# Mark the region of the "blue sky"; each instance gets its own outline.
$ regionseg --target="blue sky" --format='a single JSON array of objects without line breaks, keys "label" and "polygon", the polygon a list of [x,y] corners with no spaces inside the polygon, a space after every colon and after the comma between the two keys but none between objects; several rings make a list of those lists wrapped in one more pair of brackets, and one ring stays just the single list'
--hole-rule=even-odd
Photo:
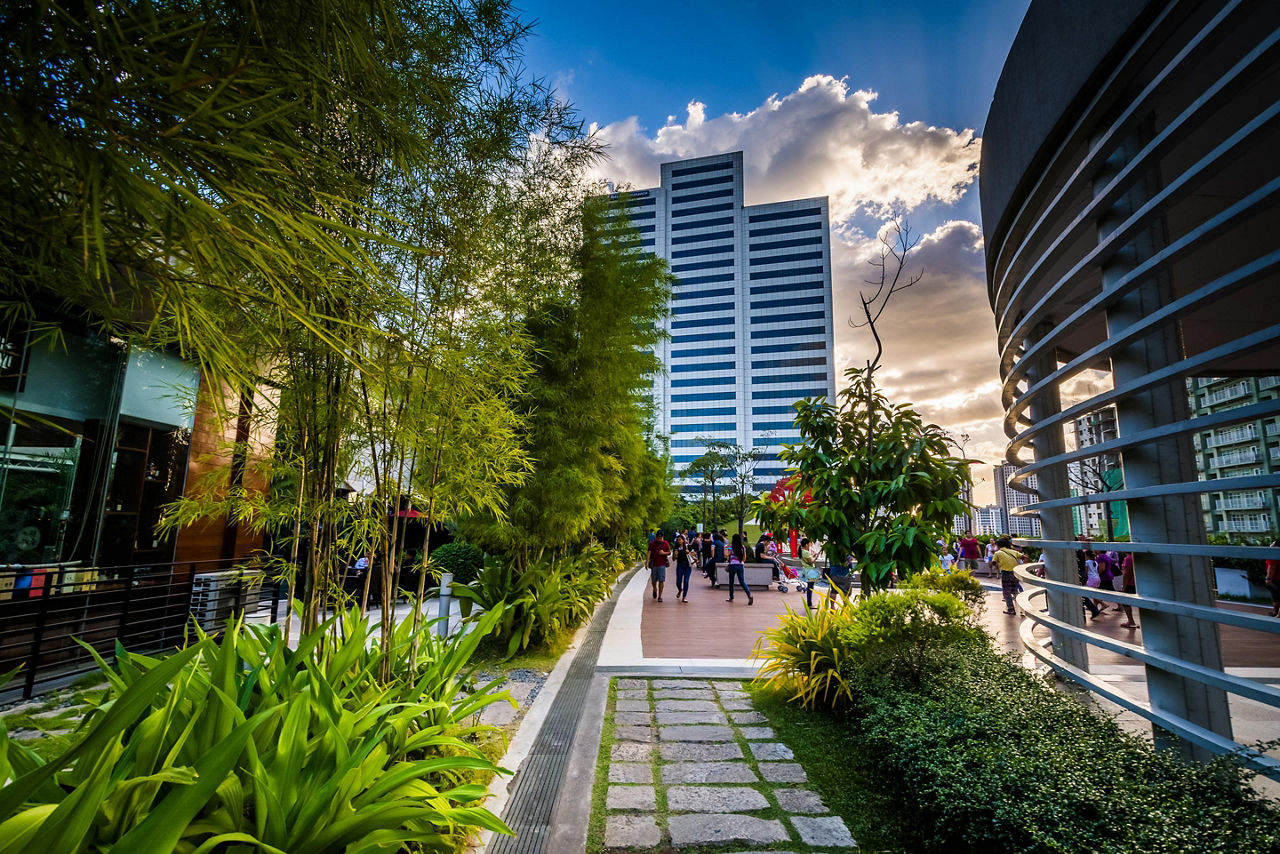
[{"label": "blue sky", "polygon": [[905,212],[922,240],[916,255],[927,276],[917,288],[903,293],[885,316],[886,352],[882,382],[894,398],[914,401],[926,416],[955,431],[971,435],[970,453],[993,462],[1003,455],[993,322],[985,298],[976,177],[981,133],[996,81],[1030,0],[892,3],[838,2],[591,3],[526,0],[519,7],[523,19],[536,22],[525,52],[529,72],[552,83],[608,145],[609,158],[592,175],[642,187],[656,183],[658,162],[743,149],[748,204],[827,194],[833,204],[833,266],[838,364],[856,363],[866,356],[866,337],[842,323],[855,309],[877,233],[891,209]]}]

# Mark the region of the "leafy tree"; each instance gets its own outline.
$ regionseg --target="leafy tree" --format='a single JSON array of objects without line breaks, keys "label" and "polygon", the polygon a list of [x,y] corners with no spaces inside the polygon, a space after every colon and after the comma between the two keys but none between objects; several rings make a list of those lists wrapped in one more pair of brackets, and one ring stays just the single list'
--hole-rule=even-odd
[{"label": "leafy tree", "polygon": [[721,500],[717,492],[717,484],[731,474],[732,450],[737,447],[732,443],[698,437],[707,450],[685,466],[684,477],[701,480],[702,492],[703,522],[707,523],[708,505],[710,510],[710,525],[712,530],[718,529],[718,516]]},{"label": "leafy tree", "polygon": [[923,273],[907,274],[907,256],[915,244],[908,227],[896,218],[882,234],[883,252],[874,266],[881,272],[871,297],[860,295],[866,322],[876,343],[876,356],[863,367],[846,370],[848,384],[832,403],[820,397],[797,402],[795,422],[803,441],[785,446],[779,456],[795,473],[795,487],[784,501],[775,504],[764,494],[754,504],[761,522],[775,528],[794,527],[823,542],[830,563],[844,563],[851,554],[858,562],[865,590],[886,587],[894,569],[904,576],[928,568],[934,561],[937,540],[949,537],[954,517],[969,510],[960,493],[969,480],[969,461],[951,455],[948,435],[937,425],[925,422],[909,404],[891,404],[874,383],[883,349],[875,325],[892,295],[919,282]]},{"label": "leafy tree", "polygon": [[509,491],[506,519],[478,513],[467,522],[468,537],[497,549],[513,551],[521,567],[529,566],[534,552],[543,549],[563,550],[598,535],[623,540],[630,531],[657,523],[670,511],[666,448],[651,446],[650,379],[660,368],[653,354],[670,290],[670,275],[663,260],[635,249],[635,232],[614,207],[595,197],[580,206],[579,241],[566,287],[530,309],[523,325],[533,345],[533,374],[524,403],[529,418],[524,448],[536,466],[527,481]]},{"label": "leafy tree", "polygon": [[763,449],[759,447],[746,448],[733,444],[728,451],[732,508],[736,519],[738,533],[743,533],[746,519],[754,498],[757,484],[755,470],[763,455]]}]

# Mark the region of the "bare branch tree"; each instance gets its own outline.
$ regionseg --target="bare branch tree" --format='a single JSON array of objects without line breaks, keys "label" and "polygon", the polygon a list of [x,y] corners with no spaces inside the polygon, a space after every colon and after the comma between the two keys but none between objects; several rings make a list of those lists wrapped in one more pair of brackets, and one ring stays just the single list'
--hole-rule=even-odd
[{"label": "bare branch tree", "polygon": [[870,296],[860,291],[859,296],[865,317],[864,321],[856,323],[851,319],[848,324],[853,328],[869,328],[877,345],[876,357],[868,363],[868,371],[873,372],[878,365],[883,352],[883,343],[875,326],[894,294],[917,284],[924,276],[924,269],[913,273],[908,270],[908,256],[921,240],[914,234],[905,215],[896,210],[878,236],[881,246],[878,258],[868,263],[878,270],[878,276],[864,280],[876,288]]}]

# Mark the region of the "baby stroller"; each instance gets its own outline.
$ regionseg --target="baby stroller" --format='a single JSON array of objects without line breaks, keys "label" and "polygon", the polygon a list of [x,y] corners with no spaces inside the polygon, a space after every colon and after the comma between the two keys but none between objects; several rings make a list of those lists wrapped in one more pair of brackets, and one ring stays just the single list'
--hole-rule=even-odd
[{"label": "baby stroller", "polygon": [[807,583],[800,579],[799,573],[793,568],[785,563],[780,563],[780,575],[778,583],[778,591],[784,593],[789,591],[789,583],[794,585],[797,592],[804,592],[807,588]]}]

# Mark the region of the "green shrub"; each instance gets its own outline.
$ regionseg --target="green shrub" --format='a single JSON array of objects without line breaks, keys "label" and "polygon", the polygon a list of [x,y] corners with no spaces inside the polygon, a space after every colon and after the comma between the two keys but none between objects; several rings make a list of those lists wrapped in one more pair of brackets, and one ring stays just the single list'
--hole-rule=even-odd
[{"label": "green shrub", "polygon": [[753,656],[765,660],[755,681],[769,689],[784,692],[792,702],[799,702],[803,707],[842,708],[852,701],[848,682],[841,671],[847,659],[846,644],[841,635],[855,613],[856,605],[833,597],[824,597],[816,609],[794,612],[789,606],[776,627],[762,632]]},{"label": "green shrub", "polygon": [[898,586],[907,589],[934,591],[949,593],[956,596],[967,606],[977,612],[985,607],[986,593],[980,582],[968,571],[956,569],[948,571],[937,566],[914,574]]},{"label": "green shrub", "polygon": [[452,573],[454,584],[469,584],[477,578],[484,564],[484,554],[478,547],[461,541],[454,541],[435,548],[430,554],[431,564],[443,573]]},{"label": "green shrub", "polygon": [[929,669],[929,652],[985,636],[973,623],[973,612],[955,595],[944,592],[908,588],[897,592],[883,592],[859,598],[853,606],[852,618],[838,632],[845,655],[844,668],[849,671],[879,672],[918,684]]},{"label": "green shrub", "polygon": [[865,787],[863,802],[875,818],[867,822],[881,838],[860,838],[864,846],[923,852],[1001,852],[1280,851],[1280,812],[1249,789],[1245,770],[1230,758],[1203,765],[1185,763],[1122,731],[1114,721],[1043,683],[1037,676],[978,641],[926,652],[932,679],[915,685],[853,670],[846,671],[858,701],[851,713],[846,759]]},{"label": "green shrub", "polygon": [[[0,851],[292,852],[374,852],[405,844],[436,851],[456,850],[460,839],[481,828],[510,832],[480,804],[485,786],[463,781],[476,772],[497,771],[472,744],[474,714],[501,697],[463,687],[471,684],[467,664],[481,637],[494,628],[498,614],[486,618],[471,632],[451,639],[415,638],[411,629],[399,628],[390,647],[382,649],[364,620],[342,614],[301,638],[296,649],[289,649],[278,627],[231,624],[219,640],[203,636],[187,647],[163,659],[117,651],[116,667],[98,660],[110,686],[100,706],[86,717],[67,753],[48,763],[0,733],[0,780],[11,780],[0,791]],[[391,663],[391,680],[376,676]]]},{"label": "green shrub", "polygon": [[531,561],[523,572],[519,572],[511,560],[492,557],[486,559],[483,570],[472,584],[454,588],[464,615],[469,615],[473,607],[503,612],[494,636],[505,645],[508,658],[524,648],[553,646],[591,617],[596,605],[608,596],[614,582],[627,564],[623,554],[605,549],[598,544],[591,544],[578,554],[565,556],[541,556]]}]

